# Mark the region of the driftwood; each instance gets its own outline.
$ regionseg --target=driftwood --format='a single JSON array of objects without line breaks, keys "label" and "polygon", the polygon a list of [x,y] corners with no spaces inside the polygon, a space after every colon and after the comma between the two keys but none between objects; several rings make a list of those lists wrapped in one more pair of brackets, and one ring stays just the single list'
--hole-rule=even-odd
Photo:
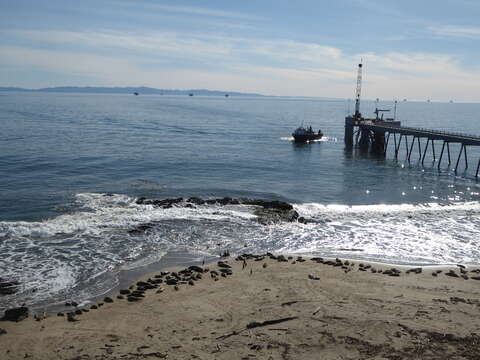
[{"label": "driftwood", "polygon": [[[230,333],[220,336],[215,339],[219,340],[223,340],[232,336],[237,335],[246,330],[249,329],[271,325],[293,320],[297,319],[299,317],[286,317],[288,318],[284,318],[269,320],[262,322],[251,322],[243,329],[238,331],[234,331]],[[281,330],[285,330],[287,329],[283,329]]]},{"label": "driftwood", "polygon": [[299,302],[300,301],[288,301],[290,302],[285,302],[280,305],[282,306],[289,306]]},{"label": "driftwood", "polygon": [[313,313],[313,315],[315,315],[323,308],[320,306],[318,307],[317,307]]},{"label": "driftwood", "polygon": [[299,318],[297,317],[286,317],[288,318],[283,318],[279,319],[269,320],[262,322],[255,322],[255,321],[248,324],[246,328],[249,329],[271,325],[280,323],[293,320]]}]

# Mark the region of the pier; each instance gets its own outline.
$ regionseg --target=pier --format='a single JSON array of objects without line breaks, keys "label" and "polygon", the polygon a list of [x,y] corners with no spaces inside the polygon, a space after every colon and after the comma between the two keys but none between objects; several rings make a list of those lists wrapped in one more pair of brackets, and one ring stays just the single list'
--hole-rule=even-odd
[{"label": "pier", "polygon": [[[462,157],[464,158],[465,166],[465,170],[468,169],[468,164],[467,147],[474,146],[480,146],[480,136],[459,133],[428,129],[411,127],[403,127],[400,121],[396,121],[396,101],[395,104],[395,114],[393,118],[384,118],[382,113],[390,111],[376,108],[375,112],[376,118],[364,118],[360,112],[360,100],[362,76],[362,64],[358,64],[358,69],[356,95],[355,110],[354,114],[345,118],[345,129],[344,140],[347,148],[352,148],[356,146],[363,150],[367,150],[380,155],[386,156],[389,144],[393,142],[395,159],[404,143],[407,159],[410,163],[413,152],[417,152],[415,148],[418,148],[418,158],[423,166],[425,158],[430,146],[432,153],[434,163],[436,160],[435,141],[442,142],[442,145],[437,166],[439,170],[446,151],[449,168],[452,163],[450,144],[460,144],[460,149],[456,158],[455,166],[454,170],[456,175]],[[480,169],[480,158],[476,168],[475,177],[478,178]],[[427,139],[422,151],[421,139]]]},{"label": "pier", "polygon": [[[397,159],[401,145],[405,147],[408,162],[410,162],[413,153],[417,152],[419,161],[424,164],[426,153],[431,149],[434,161],[436,161],[435,141],[442,143],[437,166],[439,170],[445,154],[448,160],[448,166],[452,165],[452,158],[450,150],[450,144],[460,144],[460,149],[455,164],[455,174],[457,173],[460,161],[464,157],[465,169],[468,169],[468,162],[467,147],[472,146],[480,146],[480,136],[451,132],[428,129],[409,127],[402,127],[400,121],[392,120],[355,118],[354,116],[347,116],[345,119],[345,143],[347,147],[357,146],[365,150],[368,150],[378,154],[386,155],[389,144],[394,145],[394,155]],[[476,168],[475,177],[478,178],[480,167],[480,158]],[[425,145],[422,147],[420,139],[426,139]]]}]

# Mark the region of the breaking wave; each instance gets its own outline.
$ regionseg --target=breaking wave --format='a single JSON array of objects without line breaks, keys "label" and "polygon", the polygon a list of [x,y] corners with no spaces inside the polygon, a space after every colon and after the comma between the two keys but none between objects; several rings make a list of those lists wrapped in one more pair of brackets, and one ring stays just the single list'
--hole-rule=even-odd
[{"label": "breaking wave", "polygon": [[2,277],[18,279],[22,287],[17,294],[0,298],[0,304],[23,303],[61,302],[75,295],[86,298],[102,294],[117,285],[119,271],[137,268],[159,260],[170,251],[185,251],[193,254],[216,255],[227,249],[232,253],[265,251],[345,257],[384,262],[410,264],[446,264],[457,263],[480,264],[478,241],[480,237],[480,203],[470,202],[445,204],[433,203],[419,204],[346,206],[311,203],[297,204],[293,207],[306,222],[286,222],[265,226],[258,223],[252,206],[236,205],[196,205],[188,208],[183,204],[166,209],[149,205],[136,205],[136,198],[119,194],[80,193],[76,195],[72,212],[39,222],[0,222],[0,255],[3,260],[0,266]]}]

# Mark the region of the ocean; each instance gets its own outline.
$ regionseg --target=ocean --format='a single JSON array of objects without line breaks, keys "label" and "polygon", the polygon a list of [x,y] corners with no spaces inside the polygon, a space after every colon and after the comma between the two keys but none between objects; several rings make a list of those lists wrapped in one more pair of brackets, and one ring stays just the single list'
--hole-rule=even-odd
[{"label": "ocean", "polygon": [[[354,107],[350,101],[307,98],[258,97],[208,97],[4,92],[0,94],[0,278],[20,281],[19,292],[0,297],[0,309],[24,303],[30,306],[44,307],[74,299],[79,302],[101,296],[120,284],[125,273],[140,274],[149,268],[204,260],[229,249],[231,254],[269,252],[327,256],[410,265],[480,264],[480,185],[474,177],[480,150],[468,148],[469,166],[466,170],[462,159],[458,174],[449,169],[445,157],[440,172],[429,151],[422,167],[415,149],[409,164],[403,145],[396,160],[391,145],[386,158],[346,150],[343,143],[344,117]],[[398,102],[397,117],[403,125],[469,133],[480,134],[480,104],[421,102]],[[206,199],[224,197],[288,201],[308,223],[288,222],[266,225],[258,223],[252,207],[239,205],[204,205],[163,209],[135,203],[137,198],[161,199],[194,196]],[[293,143],[290,133],[302,123],[323,131],[325,138],[303,146]],[[361,111],[373,116],[375,102],[363,101]],[[451,145],[453,168],[460,148]],[[392,108],[392,101],[382,101],[379,107]],[[147,231],[134,231],[144,224],[150,225]],[[441,146],[439,142],[436,146],[437,160]]]}]

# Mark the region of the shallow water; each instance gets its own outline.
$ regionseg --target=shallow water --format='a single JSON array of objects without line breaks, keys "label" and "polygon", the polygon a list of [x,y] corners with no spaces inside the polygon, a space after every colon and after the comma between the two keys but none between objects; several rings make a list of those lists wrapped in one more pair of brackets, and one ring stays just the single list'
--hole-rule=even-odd
[{"label": "shallow water", "polygon": [[[0,112],[3,128],[0,137],[0,259],[0,277],[17,278],[22,284],[19,294],[0,299],[0,306],[15,303],[44,304],[76,297],[82,299],[104,293],[116,285],[121,271],[135,269],[158,261],[169,251],[183,251],[200,260],[205,256],[219,254],[222,250],[255,252],[270,251],[345,257],[406,264],[480,263],[479,238],[479,186],[473,175],[480,153],[475,149],[468,149],[470,167],[466,173],[462,166],[457,176],[444,165],[439,173],[429,152],[423,168],[416,157],[409,165],[403,147],[396,161],[390,151],[385,159],[344,150],[343,121],[348,106],[346,102],[298,98],[235,98],[69,94],[4,93],[0,98]],[[299,214],[311,220],[308,224],[286,223],[264,226],[257,223],[251,206],[205,206],[162,209],[134,203],[138,196],[154,198],[199,196],[204,198],[229,196],[284,200],[293,203]],[[480,104],[399,103],[397,114],[405,125],[480,134],[476,119]],[[290,134],[302,121],[327,134],[323,140],[300,146],[292,143]],[[145,222],[155,225],[145,233],[131,232]],[[366,101],[362,106],[364,113],[372,113],[375,104]],[[459,149],[452,146],[452,157],[455,161]]]}]

